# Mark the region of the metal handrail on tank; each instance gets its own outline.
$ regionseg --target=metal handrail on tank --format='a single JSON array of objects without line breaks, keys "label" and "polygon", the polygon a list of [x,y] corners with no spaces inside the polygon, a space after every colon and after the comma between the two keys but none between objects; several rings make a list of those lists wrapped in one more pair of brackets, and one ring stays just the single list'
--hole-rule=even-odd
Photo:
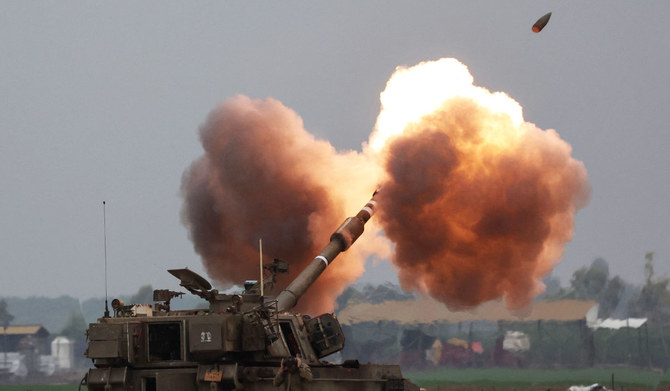
[{"label": "metal handrail on tank", "polygon": [[276,308],[277,302],[276,300],[269,300],[263,304],[255,307],[243,313],[243,316],[251,320],[252,323],[257,322],[262,326],[265,331],[266,338],[268,339],[268,344],[279,338],[279,332],[278,327],[279,321],[278,316],[278,312]]}]

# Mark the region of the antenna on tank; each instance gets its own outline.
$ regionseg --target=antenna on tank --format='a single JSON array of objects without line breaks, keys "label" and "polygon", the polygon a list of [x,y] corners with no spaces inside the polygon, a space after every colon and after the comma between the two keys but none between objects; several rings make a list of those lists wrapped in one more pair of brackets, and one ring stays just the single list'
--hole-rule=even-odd
[{"label": "antenna on tank", "polygon": [[108,307],[108,303],[107,280],[107,261],[106,238],[106,203],[107,202],[103,201],[103,224],[104,246],[104,268],[105,290],[105,305],[104,318],[110,318],[110,313]]},{"label": "antenna on tank", "polygon": [[260,238],[259,241],[260,264],[260,296],[263,297],[264,295],[264,283],[263,268],[262,247],[262,238]]}]

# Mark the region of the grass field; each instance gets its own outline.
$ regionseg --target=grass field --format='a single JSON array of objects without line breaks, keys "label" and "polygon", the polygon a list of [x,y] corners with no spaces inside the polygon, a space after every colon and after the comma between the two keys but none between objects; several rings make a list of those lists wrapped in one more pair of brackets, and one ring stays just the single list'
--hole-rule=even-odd
[{"label": "grass field", "polygon": [[[70,391],[77,390],[78,385],[71,385],[0,385],[0,391]],[[86,390],[86,388],[82,388],[82,390]]]},{"label": "grass field", "polygon": [[403,371],[404,376],[410,379],[415,383],[423,387],[431,387],[457,385],[467,385],[487,387],[501,387],[564,386],[582,384],[586,385],[596,383],[611,387],[612,374],[614,374],[614,384],[616,388],[623,387],[641,387],[653,390],[660,384],[670,384],[670,374],[662,375],[655,372],[626,369],[599,369],[565,370],[515,369],[443,369],[434,371],[414,372]]},{"label": "grass field", "polygon": [[[611,388],[612,373],[614,375],[614,384],[616,389],[623,387],[633,387],[654,390],[659,385],[670,386],[670,371],[664,375],[654,372],[629,369],[599,369],[565,370],[513,369],[446,369],[418,372],[403,371],[404,376],[410,379],[416,384],[423,387],[456,386],[506,387],[522,388],[542,386],[560,388],[566,388],[570,385],[599,383]],[[78,384],[70,385],[0,385],[0,391],[68,391],[77,390]]]}]

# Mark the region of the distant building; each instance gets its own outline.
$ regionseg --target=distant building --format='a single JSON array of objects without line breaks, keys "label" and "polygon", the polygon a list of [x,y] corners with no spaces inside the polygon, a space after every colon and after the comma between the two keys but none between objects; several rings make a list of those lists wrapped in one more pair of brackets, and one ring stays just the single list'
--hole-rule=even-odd
[{"label": "distant building", "polygon": [[[38,372],[49,373],[53,373],[51,362],[53,361],[49,355],[50,351],[48,343],[49,332],[42,325],[23,325],[19,326],[0,327],[0,346],[2,346],[2,354],[0,354],[0,372],[7,373],[14,376],[23,377],[30,376]],[[47,359],[43,360],[44,355]]]},{"label": "distant building", "polygon": [[67,370],[73,368],[74,364],[74,342],[63,336],[59,336],[54,339],[51,344],[51,355],[54,359],[55,368],[58,370]]},{"label": "distant building", "polygon": [[338,318],[341,324],[346,325],[368,322],[388,321],[400,324],[411,325],[419,325],[434,324],[446,322],[451,323],[486,321],[493,322],[532,322],[540,320],[545,321],[573,321],[594,319],[597,314],[597,303],[593,301],[570,300],[550,301],[541,301],[533,303],[527,312],[516,313],[506,308],[502,301],[492,301],[486,302],[471,310],[457,311],[449,311],[443,303],[430,298],[421,298],[416,300],[396,301],[388,301],[377,304],[363,303],[346,307],[338,313]]},{"label": "distant building", "polygon": [[594,357],[593,331],[586,326],[596,319],[598,308],[596,301],[563,300],[534,302],[526,311],[514,312],[507,309],[502,301],[488,301],[473,309],[464,311],[451,311],[442,303],[430,298],[420,298],[415,300],[397,301],[388,301],[377,304],[363,303],[345,307],[337,314],[347,340],[343,354],[344,359],[360,357],[362,361],[393,362],[416,367],[447,365],[459,366],[506,365],[524,366],[532,358],[536,364],[550,363],[554,358],[549,350],[550,340],[565,339],[558,354],[560,360],[575,362],[588,366],[592,365]]},{"label": "distant building", "polygon": [[40,325],[13,325],[6,328],[0,326],[0,340],[1,352],[16,352],[29,349],[36,349],[38,354],[49,354],[48,338],[50,334],[47,329]]}]

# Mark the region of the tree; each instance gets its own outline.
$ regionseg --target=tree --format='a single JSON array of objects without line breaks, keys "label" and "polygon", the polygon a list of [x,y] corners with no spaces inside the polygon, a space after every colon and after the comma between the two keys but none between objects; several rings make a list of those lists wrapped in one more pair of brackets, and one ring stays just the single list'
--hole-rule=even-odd
[{"label": "tree", "polygon": [[545,293],[547,297],[553,297],[562,293],[561,283],[559,278],[550,274],[543,279],[543,283],[544,283],[546,288]]},{"label": "tree", "polygon": [[6,302],[3,298],[0,302],[0,322],[3,327],[3,345],[4,359],[6,363],[6,356],[8,347],[7,346],[7,329],[9,325],[14,318],[12,314],[8,312]]},{"label": "tree", "polygon": [[626,288],[625,283],[620,277],[616,276],[609,280],[605,288],[601,292],[598,299],[599,305],[599,317],[603,318],[607,318],[613,315],[622,298],[624,292]]},{"label": "tree", "polygon": [[387,281],[386,283],[378,285],[367,284],[359,290],[353,287],[348,287],[335,301],[339,312],[347,306],[363,303],[367,303],[378,304],[385,301],[402,301],[414,299],[415,295],[409,292],[403,291],[401,287]]},{"label": "tree", "polygon": [[599,318],[607,318],[613,314],[619,303],[626,288],[625,283],[620,277],[616,276],[609,280],[609,264],[602,258],[596,258],[592,263],[588,269],[584,267],[574,272],[571,282],[571,292],[566,297],[582,300],[596,300],[599,305]]},{"label": "tree", "polygon": [[82,339],[85,335],[86,330],[87,326],[86,322],[81,312],[73,311],[70,316],[67,323],[61,331],[59,335],[65,336],[74,341]]},{"label": "tree", "polygon": [[70,316],[67,323],[61,331],[60,335],[64,336],[74,342],[75,363],[76,362],[78,366],[83,360],[83,354],[86,349],[86,338],[85,338],[87,326],[85,319],[80,311],[73,311]]},{"label": "tree", "polygon": [[652,251],[645,253],[645,275],[647,284],[651,283],[651,281],[654,275],[654,268],[653,266],[654,252]]},{"label": "tree", "polygon": [[559,278],[550,274],[545,276],[542,281],[545,286],[545,291],[541,294],[536,297],[536,301],[547,300],[547,301],[560,300],[566,296],[566,292],[565,288],[561,287],[561,283]]},{"label": "tree", "polygon": [[336,302],[336,306],[338,311],[340,311],[349,305],[353,304],[357,304],[364,301],[364,297],[362,293],[353,287],[348,287],[337,297]]},{"label": "tree", "polygon": [[401,287],[387,281],[386,283],[375,286],[368,284],[363,287],[362,293],[365,297],[367,302],[374,304],[378,304],[387,301],[404,301],[414,299],[415,295],[409,292],[403,291]]},{"label": "tree", "polygon": [[571,282],[572,293],[568,296],[572,298],[582,300],[598,300],[599,296],[608,283],[609,272],[609,268],[605,260],[601,258],[598,258],[594,260],[589,268],[583,267],[574,272]]},{"label": "tree", "polygon": [[668,291],[668,285],[670,281],[668,278],[655,279],[653,263],[654,259],[654,252],[649,252],[645,254],[645,269],[646,283],[642,289],[637,299],[632,301],[630,309],[631,316],[636,316],[647,317],[652,324],[662,324],[670,322],[670,291]]},{"label": "tree", "polygon": [[4,299],[0,299],[0,322],[5,329],[6,329],[14,318],[12,314],[8,312],[7,307],[7,303]]}]

